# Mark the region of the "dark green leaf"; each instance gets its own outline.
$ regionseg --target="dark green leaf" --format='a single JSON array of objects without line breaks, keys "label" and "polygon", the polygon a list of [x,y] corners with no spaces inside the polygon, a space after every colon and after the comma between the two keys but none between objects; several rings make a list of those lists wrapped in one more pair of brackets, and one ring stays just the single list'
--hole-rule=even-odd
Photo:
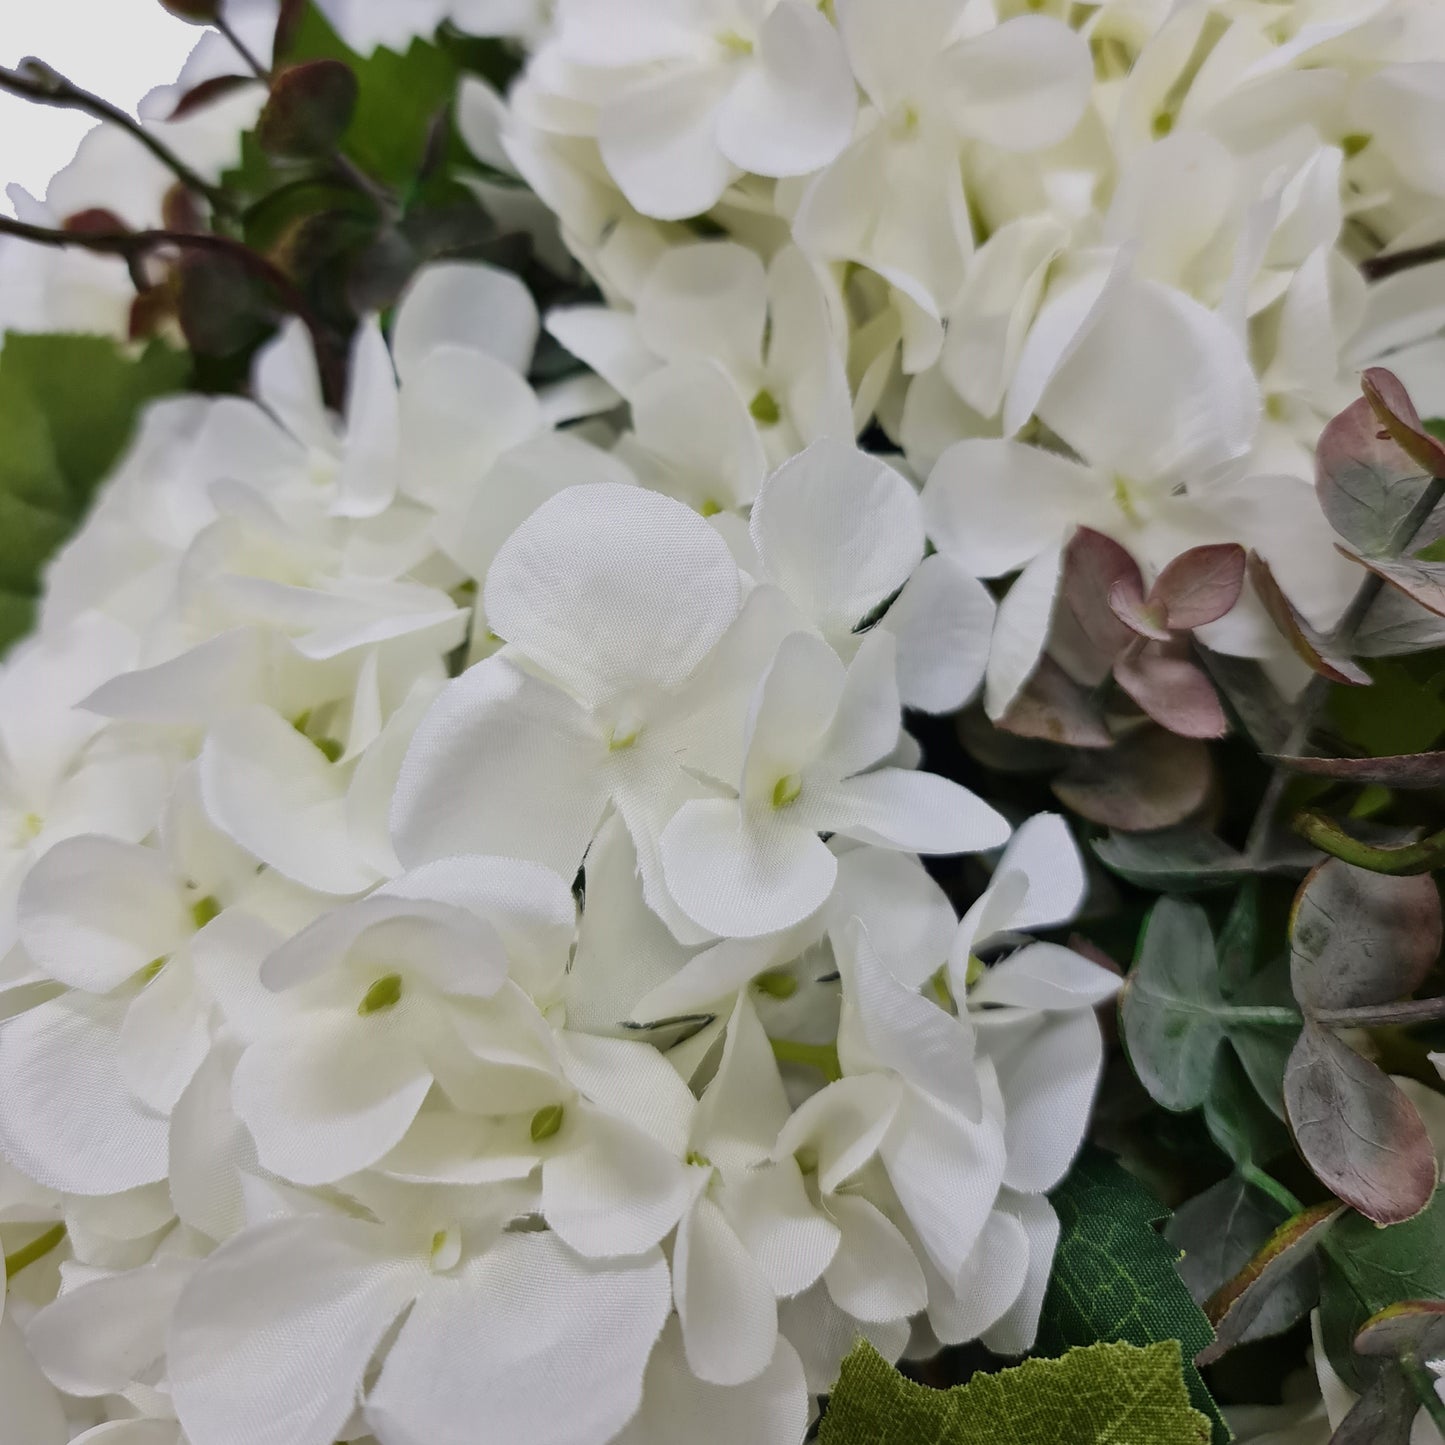
[{"label": "dark green leaf", "polygon": [[1331,1445],[1409,1445],[1418,1408],[1418,1400],[1413,1389],[1400,1369],[1388,1366],[1376,1374],[1331,1438]]},{"label": "dark green leaf", "polygon": [[1062,1226],[1053,1273],[1043,1307],[1036,1350],[1054,1355],[1073,1345],[1118,1340],[1142,1346],[1177,1339],[1185,1356],[1184,1374],[1194,1406],[1212,1419],[1216,1443],[1230,1440],[1229,1432],[1191,1360],[1213,1340],[1213,1330],[1176,1271],[1177,1252],[1155,1229],[1169,1214],[1147,1188],[1102,1151],[1086,1146],[1067,1179],[1050,1196]]},{"label": "dark green leaf", "polygon": [[1095,853],[1106,866],[1129,881],[1156,891],[1199,891],[1228,886],[1249,877],[1253,871],[1243,855],[1206,830],[1188,825],[1144,834],[1114,833],[1093,843]]},{"label": "dark green leaf", "polygon": [[1255,1031],[1236,1030],[1231,1039],[1232,1047],[1221,1053],[1204,1106],[1205,1123],[1213,1140],[1237,1165],[1256,1164],[1262,1165],[1292,1150],[1292,1143],[1283,1122],[1282,1077],[1291,1039],[1280,1030],[1260,1030],[1256,1032],[1285,1047],[1279,1049],[1278,1070],[1271,1080],[1265,1076],[1262,1089],[1253,1072],[1246,1072],[1238,1052],[1241,1036]]},{"label": "dark green leaf", "polygon": [[1189,1405],[1177,1343],[1158,1343],[1142,1349],[1123,1344],[1098,1344],[1071,1350],[1058,1360],[1033,1359],[993,1374],[978,1373],[967,1383],[942,1392],[907,1380],[864,1340],[847,1356],[819,1432],[820,1445],[1073,1445],[1208,1445],[1211,1423]]}]

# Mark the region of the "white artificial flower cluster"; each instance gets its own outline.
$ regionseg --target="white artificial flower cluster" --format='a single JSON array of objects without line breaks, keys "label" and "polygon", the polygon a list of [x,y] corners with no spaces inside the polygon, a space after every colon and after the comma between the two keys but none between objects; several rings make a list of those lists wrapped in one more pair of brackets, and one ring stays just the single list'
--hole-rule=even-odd
[{"label": "white artificial flower cluster", "polygon": [[[524,379],[541,325],[522,283],[480,264],[450,263],[421,272],[384,330],[369,320],[354,342],[344,415],[328,413],[306,332],[293,323],[257,359],[250,399],[186,397],[156,403],[84,528],[52,566],[39,630],[1,669],[0,1234],[16,1270],[0,1329],[4,1445],[262,1445],[462,1445],[478,1435],[543,1445],[672,1445],[678,1438],[794,1445],[859,1334],[892,1357],[977,1338],[1012,1353],[1032,1343],[1059,1226],[1047,1199],[1081,1141],[1103,1054],[1094,1008],[1115,991],[1115,975],[1034,933],[1070,919],[1084,897],[1083,864],[1060,817],[1009,823],[962,786],[920,769],[902,703],[954,707],[978,687],[993,605],[984,587],[926,549],[923,501],[903,474],[827,433],[710,504],[692,469],[606,440],[599,422],[563,427]],[[962,920],[916,856],[1000,850],[990,883]],[[763,367],[764,275],[743,256],[759,305],[737,317],[728,367]]]},{"label": "white artificial flower cluster", "polygon": [[[1058,587],[1060,545],[1078,524],[1112,534],[1152,575],[1189,546],[1238,541],[1261,552],[1296,605],[1322,628],[1335,621],[1358,582],[1311,498],[1313,445],[1324,423],[1355,394],[1353,369],[1389,350],[1430,337],[1392,362],[1425,400],[1442,402],[1440,264],[1366,288],[1355,265],[1362,256],[1445,237],[1445,172],[1428,139],[1445,121],[1445,11],[1436,0],[870,0],[698,0],[558,0],[550,30],[505,106],[477,80],[464,87],[459,118],[477,155],[523,176],[558,214],[568,244],[601,285],[611,308],[570,309],[548,318],[549,329],[632,404],[631,451],[693,476],[692,495],[724,508],[749,503],[779,453],[837,431],[848,411],[858,432],[877,422],[922,481],[929,537],[941,555],[975,578],[1025,571],[1028,583],[998,621],[985,702],[1000,717],[1037,661]],[[1211,647],[1282,666],[1285,649],[1249,591],[1240,607],[1200,632]]]}]

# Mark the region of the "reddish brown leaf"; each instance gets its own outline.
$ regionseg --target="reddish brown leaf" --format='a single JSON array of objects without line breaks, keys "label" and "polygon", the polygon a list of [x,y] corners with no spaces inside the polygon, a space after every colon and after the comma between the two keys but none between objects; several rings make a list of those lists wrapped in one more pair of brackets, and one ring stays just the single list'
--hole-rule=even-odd
[{"label": "reddish brown leaf", "polygon": [[1342,554],[1359,563],[1436,616],[1445,616],[1445,563],[1420,561],[1409,557],[1385,558],[1372,558],[1339,547]]},{"label": "reddish brown leaf", "polygon": [[1291,977],[1294,994],[1305,1011],[1364,1007],[1399,999],[1419,988],[1434,966],[1442,941],[1441,904],[1435,883],[1429,875],[1393,877],[1356,867],[1337,858],[1327,858],[1309,873],[1297,893],[1291,916]]},{"label": "reddish brown leaf", "polygon": [[1436,1157],[1424,1123],[1411,1101],[1382,1070],[1351,1050],[1330,1031],[1308,1021],[1290,1056],[1284,1079],[1284,1097],[1289,1124],[1300,1152],[1314,1173],[1335,1195],[1378,1224],[1394,1224],[1412,1218],[1428,1205],[1437,1181]]},{"label": "reddish brown leaf", "polygon": [[1276,755],[1271,760],[1278,765],[1297,773],[1355,783],[1405,789],[1426,789],[1445,786],[1445,751],[1433,751],[1414,754],[1372,758],[1334,758]]},{"label": "reddish brown leaf", "polygon": [[1227,720],[1209,679],[1187,658],[1171,656],[1152,648],[1146,648],[1132,657],[1126,653],[1115,665],[1114,675],[1121,688],[1156,722],[1179,736],[1193,738],[1216,738],[1224,736],[1228,729]]},{"label": "reddish brown leaf", "polygon": [[182,96],[167,119],[171,121],[176,121],[195,113],[235,92],[239,89],[256,84],[255,78],[247,75],[232,74],[213,77],[196,85]]},{"label": "reddish brown leaf", "polygon": [[1149,728],[1121,741],[1110,750],[1076,753],[1066,769],[1052,781],[1053,791],[1065,805],[1089,820],[1125,832],[1148,832],[1171,827],[1195,812],[1206,799],[1212,779],[1212,767],[1207,746],[1199,741],[1178,737],[1160,728]]},{"label": "reddish brown leaf", "polygon": [[1121,578],[1111,586],[1108,596],[1108,604],[1115,617],[1139,637],[1160,642],[1170,641],[1167,610],[1161,605],[1145,598],[1138,581],[1132,578]]},{"label": "reddish brown leaf", "polygon": [[1308,1259],[1321,1242],[1330,1225],[1343,1213],[1343,1206],[1331,1199],[1293,1216],[1278,1227],[1244,1268],[1208,1300],[1203,1309],[1216,1330],[1216,1339],[1196,1356],[1196,1365],[1210,1364],[1241,1342],[1285,1276]]},{"label": "reddish brown leaf", "polygon": [[1019,737],[1037,739],[1083,748],[1108,749],[1114,742],[1089,692],[1077,683],[1054,662],[1046,656],[997,724],[1000,729]]},{"label": "reddish brown leaf", "polygon": [[129,226],[113,211],[102,208],[90,208],[69,215],[62,221],[62,229],[72,234],[97,234],[112,235],[129,231]]},{"label": "reddish brown leaf", "polygon": [[1424,427],[1416,409],[1404,386],[1393,373],[1381,366],[1365,370],[1362,379],[1362,390],[1377,418],[1395,442],[1418,465],[1433,477],[1445,476],[1445,449]]},{"label": "reddish brown leaf", "polygon": [[1356,1335],[1355,1348],[1358,1353],[1369,1356],[1404,1356],[1413,1354],[1421,1358],[1433,1358],[1445,1355],[1445,1300],[1407,1300],[1390,1305],[1367,1320]]},{"label": "reddish brown leaf", "polygon": [[1110,659],[1130,641],[1131,631],[1111,609],[1110,594],[1116,583],[1125,582],[1133,593],[1143,594],[1142,576],[1136,562],[1121,545],[1105,534],[1086,527],[1079,527],[1065,550],[1063,594],[1083,630],[1093,644]]},{"label": "reddish brown leaf", "polygon": [[284,70],[272,80],[271,94],[256,124],[257,143],[270,154],[299,158],[325,157],[337,147],[350,124],[360,88],[355,74],[343,61],[326,59],[303,62]]},{"label": "reddish brown leaf", "polygon": [[1163,570],[1150,592],[1150,601],[1163,608],[1172,629],[1189,630],[1217,620],[1231,610],[1238,600],[1245,579],[1246,557],[1244,549],[1233,542],[1192,548],[1172,560]]},{"label": "reddish brown leaf", "polygon": [[1251,552],[1248,559],[1249,575],[1262,602],[1271,618],[1298,655],[1316,672],[1334,682],[1351,685],[1369,685],[1371,680],[1368,674],[1355,663],[1332,648],[1296,610],[1280,588],[1266,562],[1258,554]]},{"label": "reddish brown leaf", "polygon": [[163,9],[175,17],[190,23],[204,25],[212,24],[218,19],[220,8],[220,0],[160,0]]}]

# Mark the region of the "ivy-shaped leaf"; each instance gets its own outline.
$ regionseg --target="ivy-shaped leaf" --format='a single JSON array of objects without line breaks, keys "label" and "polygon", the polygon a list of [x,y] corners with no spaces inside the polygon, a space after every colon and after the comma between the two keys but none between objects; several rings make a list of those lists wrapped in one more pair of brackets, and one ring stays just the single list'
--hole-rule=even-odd
[{"label": "ivy-shaped leaf", "polygon": [[1176,1341],[1139,1348],[1125,1344],[1100,1344],[1072,1349],[1056,1360],[1033,1359],[993,1374],[978,1373],[966,1384],[940,1391],[913,1383],[892,1367],[867,1342],[860,1342],[843,1363],[841,1376],[821,1425],[819,1445],[1054,1445],[1066,1441],[1073,1445],[1207,1445],[1210,1422],[1191,1407],[1182,1372],[1183,1361]]},{"label": "ivy-shaped leaf", "polygon": [[1170,1214],[1144,1185],[1101,1150],[1086,1147],[1069,1176],[1050,1197],[1062,1226],[1035,1350],[1044,1355],[1058,1355],[1071,1346],[1118,1340],[1141,1346],[1176,1340],[1185,1354],[1184,1375],[1193,1405],[1212,1421],[1215,1442],[1229,1441],[1231,1435],[1192,1361],[1213,1339],[1213,1330],[1176,1270],[1178,1252],[1156,1229]]}]

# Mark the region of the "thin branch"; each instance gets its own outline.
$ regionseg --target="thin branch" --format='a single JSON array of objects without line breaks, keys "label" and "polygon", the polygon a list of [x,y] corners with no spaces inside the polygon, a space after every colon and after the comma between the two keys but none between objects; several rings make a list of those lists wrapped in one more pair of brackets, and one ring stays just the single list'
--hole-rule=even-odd
[{"label": "thin branch", "polygon": [[0,65],[0,89],[45,106],[77,110],[120,127],[131,135],[175,175],[186,188],[204,197],[218,214],[228,214],[233,206],[223,191],[198,174],[167,146],[140,125],[138,121],[102,98],[84,90],[43,62],[31,57],[21,61],[20,69],[12,70]]},{"label": "thin branch", "polygon": [[1395,252],[1378,255],[1361,262],[1359,268],[1366,280],[1379,280],[1439,260],[1445,260],[1445,240]]},{"label": "thin branch", "polygon": [[269,70],[239,36],[221,11],[213,22],[216,28],[237,53],[243,62],[260,81],[269,84],[271,77]]},{"label": "thin branch", "polygon": [[1313,1016],[1316,1022],[1336,1028],[1407,1026],[1445,1021],[1445,998],[1406,1000],[1390,1004],[1349,1007],[1316,1011]]},{"label": "thin branch", "polygon": [[[1291,729],[1279,752],[1286,756],[1304,756],[1316,720],[1330,693],[1331,681],[1315,673],[1301,696]],[[1251,863],[1257,863],[1267,843],[1277,810],[1290,776],[1287,769],[1276,766],[1264,791],[1246,842],[1245,855]],[[1371,572],[1365,579],[1328,639],[1330,646],[1348,652],[1359,629],[1384,586],[1383,580]],[[1445,479],[1433,479],[1392,538],[1391,552],[1399,552],[1408,545],[1445,495]]]},{"label": "thin branch", "polygon": [[0,216],[0,235],[10,235],[29,242],[58,249],[78,249],[121,258],[131,266],[154,251],[167,248],[226,256],[268,286],[283,306],[305,324],[311,336],[328,404],[338,406],[344,391],[343,373],[324,326],[301,292],[286,274],[257,252],[232,239],[211,234],[182,232],[159,229],[117,232],[66,231],[43,227]]},{"label": "thin branch", "polygon": [[1434,871],[1445,865],[1445,830],[1411,843],[1389,846],[1373,845],[1351,836],[1330,818],[1314,810],[1305,810],[1293,820],[1294,831],[1325,853],[1360,868],[1393,877],[1416,876]]}]

